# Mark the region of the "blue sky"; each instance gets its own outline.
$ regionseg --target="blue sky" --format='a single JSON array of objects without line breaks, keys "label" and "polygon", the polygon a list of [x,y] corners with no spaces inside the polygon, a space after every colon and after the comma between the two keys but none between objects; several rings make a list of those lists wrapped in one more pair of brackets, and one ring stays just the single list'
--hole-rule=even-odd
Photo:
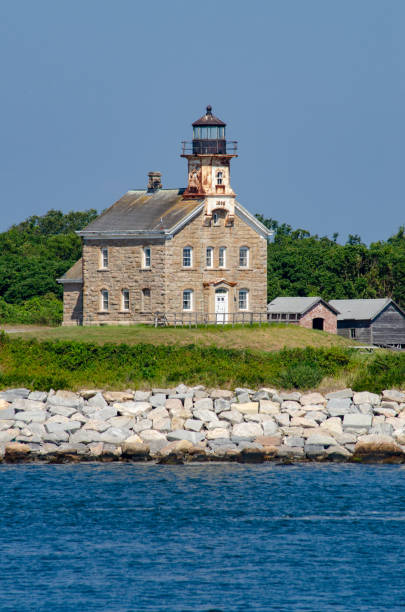
[{"label": "blue sky", "polygon": [[358,234],[367,242],[388,238],[405,222],[404,126],[405,94],[405,3],[401,0],[262,0],[189,3],[182,0],[145,2],[141,0],[51,0],[4,0],[0,3],[1,135],[0,143],[1,231],[33,214],[43,214],[52,207],[66,211],[108,207],[128,189],[145,187],[148,170],[161,170],[165,187],[185,186],[186,162],[180,158],[180,140],[191,139],[191,122],[202,115],[207,104],[228,124],[228,138],[239,140],[239,157],[232,164],[232,184],[242,204],[251,210],[324,236],[339,232],[339,241],[345,241],[349,233]]}]

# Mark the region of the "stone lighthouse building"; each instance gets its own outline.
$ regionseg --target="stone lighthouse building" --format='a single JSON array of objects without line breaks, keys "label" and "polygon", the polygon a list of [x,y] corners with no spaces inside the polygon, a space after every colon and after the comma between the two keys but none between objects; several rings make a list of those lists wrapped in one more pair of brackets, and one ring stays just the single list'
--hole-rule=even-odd
[{"label": "stone lighthouse building", "polygon": [[205,115],[193,123],[193,140],[182,144],[182,156],[188,163],[188,183],[186,188],[163,189],[159,172],[149,172],[147,189],[129,191],[79,234],[83,242],[83,257],[59,280],[64,286],[64,325],[128,324],[153,321],[158,312],[170,323],[206,322],[221,323],[266,318],[267,262],[267,241],[271,232],[237,201],[230,180],[231,160],[236,157],[237,143],[226,140],[226,124],[212,114],[212,108],[208,105]]}]

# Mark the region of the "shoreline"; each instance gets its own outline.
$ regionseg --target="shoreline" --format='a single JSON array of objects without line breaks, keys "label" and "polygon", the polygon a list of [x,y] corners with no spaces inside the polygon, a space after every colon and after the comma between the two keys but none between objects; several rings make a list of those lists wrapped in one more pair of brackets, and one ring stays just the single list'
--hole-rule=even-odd
[{"label": "shoreline", "polygon": [[148,462],[171,465],[233,462],[242,463],[260,463],[269,462],[283,465],[309,462],[380,463],[405,464],[405,392],[393,389],[383,391],[381,395],[344,389],[323,395],[319,393],[283,392],[270,388],[253,389],[237,388],[233,391],[221,389],[206,389],[201,386],[191,387],[181,384],[174,388],[143,390],[109,391],[85,389],[76,393],[64,390],[44,392],[22,388],[0,391],[0,463],[61,464],[65,463]]}]

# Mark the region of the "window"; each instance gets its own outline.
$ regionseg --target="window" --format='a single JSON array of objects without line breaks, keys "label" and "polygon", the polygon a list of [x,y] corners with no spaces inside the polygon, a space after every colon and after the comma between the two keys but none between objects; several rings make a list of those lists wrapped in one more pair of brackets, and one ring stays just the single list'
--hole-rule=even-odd
[{"label": "window", "polygon": [[108,311],[109,307],[109,295],[107,290],[103,289],[101,292],[101,310],[104,311]]},{"label": "window", "polygon": [[249,265],[249,248],[245,246],[241,246],[239,250],[239,266],[247,268]]},{"label": "window", "polygon": [[183,248],[183,267],[192,267],[192,247],[188,246]]},{"label": "window", "polygon": [[221,220],[225,219],[225,210],[219,209],[220,210],[215,210],[212,215],[212,220],[214,225],[217,226],[221,225]]},{"label": "window", "polygon": [[217,185],[222,185],[223,183],[223,173],[222,171],[218,171],[216,176],[217,178]]},{"label": "window", "polygon": [[239,298],[238,302],[239,306],[239,310],[247,310],[248,308],[248,293],[249,293],[247,289],[242,289],[240,290],[239,291]]},{"label": "window", "polygon": [[143,267],[146,268],[150,268],[151,266],[151,248],[149,247],[144,247],[143,252]]},{"label": "window", "polygon": [[226,247],[222,246],[219,249],[219,267],[226,267]]},{"label": "window", "polygon": [[109,259],[108,254],[108,248],[105,247],[101,249],[101,268],[108,268]]},{"label": "window", "polygon": [[129,290],[125,289],[123,290],[122,291],[122,310],[128,311],[130,308],[130,303]]},{"label": "window", "polygon": [[183,291],[183,310],[190,311],[192,310],[193,295],[193,291],[188,289]]},{"label": "window", "polygon": [[151,308],[151,292],[150,288],[143,288],[142,291],[142,311],[149,311]]},{"label": "window", "polygon": [[356,330],[357,329],[354,328],[350,329],[350,337],[353,339],[357,338],[356,337]]},{"label": "window", "polygon": [[213,247],[207,247],[206,252],[206,266],[207,268],[211,268],[213,265]]}]

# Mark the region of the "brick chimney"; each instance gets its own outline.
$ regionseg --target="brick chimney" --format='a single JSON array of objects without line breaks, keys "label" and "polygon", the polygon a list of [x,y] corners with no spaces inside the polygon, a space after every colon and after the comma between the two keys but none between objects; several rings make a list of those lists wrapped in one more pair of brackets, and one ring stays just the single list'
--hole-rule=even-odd
[{"label": "brick chimney", "polygon": [[161,172],[154,172],[152,171],[148,173],[148,192],[155,191],[162,188],[161,176]]}]

